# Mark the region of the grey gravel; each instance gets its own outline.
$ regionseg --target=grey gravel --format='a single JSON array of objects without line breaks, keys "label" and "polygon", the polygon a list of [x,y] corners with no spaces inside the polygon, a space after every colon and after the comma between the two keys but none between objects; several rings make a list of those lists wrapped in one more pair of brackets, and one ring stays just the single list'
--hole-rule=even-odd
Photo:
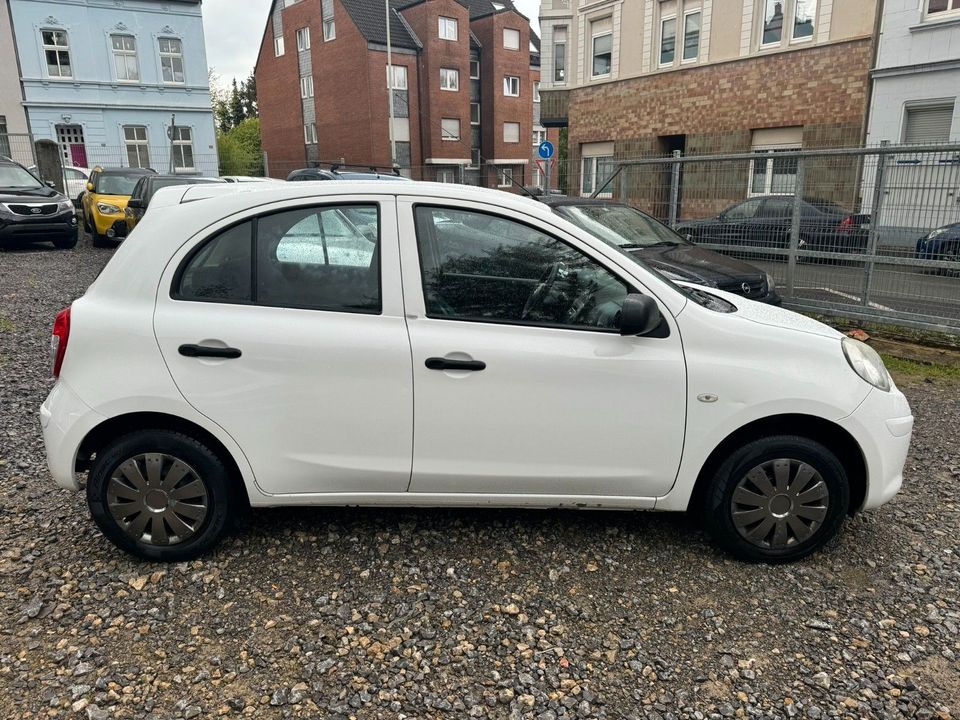
[{"label": "grey gravel", "polygon": [[448,510],[309,509],[255,512],[247,527],[204,560],[167,566],[137,562],[119,553],[95,530],[81,495],[55,489],[47,475],[36,411],[49,388],[48,345],[52,318],[91,282],[112,251],[92,249],[87,239],[75,251],[29,250],[0,252],[0,702],[2,718],[485,718],[560,720],[574,718],[946,718],[960,711],[960,539],[959,384],[939,380],[905,385],[918,420],[903,493],[887,507],[847,522],[841,537],[818,556],[789,567],[750,566],[730,560],[708,544],[696,526],[683,517],[646,514]]}]

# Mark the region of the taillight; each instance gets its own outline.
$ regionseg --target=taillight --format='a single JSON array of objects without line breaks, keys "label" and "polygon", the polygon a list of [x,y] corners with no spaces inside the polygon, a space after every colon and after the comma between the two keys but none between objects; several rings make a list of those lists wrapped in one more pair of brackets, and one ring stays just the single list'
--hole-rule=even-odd
[{"label": "taillight", "polygon": [[855,226],[854,220],[853,216],[848,216],[842,220],[837,227],[837,231],[848,233],[853,231]]},{"label": "taillight", "polygon": [[56,317],[53,327],[50,350],[52,363],[52,374],[55,378],[59,377],[67,346],[70,330],[70,323],[71,311],[69,307],[60,312]]}]

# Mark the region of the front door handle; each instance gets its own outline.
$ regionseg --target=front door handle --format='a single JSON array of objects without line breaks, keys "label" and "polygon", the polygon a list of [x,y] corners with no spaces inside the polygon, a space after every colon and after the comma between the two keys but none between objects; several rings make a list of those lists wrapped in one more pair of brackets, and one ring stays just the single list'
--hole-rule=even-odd
[{"label": "front door handle", "polygon": [[449,359],[441,357],[432,357],[425,360],[425,365],[428,369],[435,370],[452,370],[475,371],[483,371],[486,367],[486,363],[478,360],[461,360]]},{"label": "front door handle", "polygon": [[190,344],[184,344],[179,347],[179,353],[186,357],[205,357],[227,359],[235,359],[241,357],[241,350],[230,347],[219,347]]}]

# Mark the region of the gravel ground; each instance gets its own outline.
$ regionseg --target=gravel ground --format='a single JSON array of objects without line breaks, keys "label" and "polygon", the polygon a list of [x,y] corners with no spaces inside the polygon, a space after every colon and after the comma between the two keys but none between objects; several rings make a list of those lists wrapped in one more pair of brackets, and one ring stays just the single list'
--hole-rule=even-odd
[{"label": "gravel ground", "polygon": [[905,385],[918,420],[904,491],[887,507],[848,522],[840,539],[814,559],[786,567],[749,566],[726,559],[683,517],[648,514],[495,511],[313,510],[257,511],[247,527],[206,560],[167,566],[136,562],[114,550],[90,521],[82,496],[54,488],[45,467],[36,411],[49,388],[47,346],[53,316],[92,281],[111,251],[91,249],[88,239],[76,251],[0,251],[0,691],[0,716],[7,718],[192,718],[196,717],[467,718],[942,717],[960,713],[960,558],[958,385],[939,380]]}]

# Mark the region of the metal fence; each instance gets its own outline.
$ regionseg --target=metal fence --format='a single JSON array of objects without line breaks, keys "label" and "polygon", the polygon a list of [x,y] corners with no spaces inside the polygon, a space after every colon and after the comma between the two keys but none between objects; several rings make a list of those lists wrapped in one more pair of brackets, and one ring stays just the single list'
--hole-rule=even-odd
[{"label": "metal fence", "polygon": [[798,310],[960,334],[960,145],[884,146],[867,148],[815,150],[771,149],[747,154],[620,159],[611,162],[612,179],[600,196],[616,198],[663,220],[701,246],[742,259],[767,271],[775,280],[787,306]]}]

